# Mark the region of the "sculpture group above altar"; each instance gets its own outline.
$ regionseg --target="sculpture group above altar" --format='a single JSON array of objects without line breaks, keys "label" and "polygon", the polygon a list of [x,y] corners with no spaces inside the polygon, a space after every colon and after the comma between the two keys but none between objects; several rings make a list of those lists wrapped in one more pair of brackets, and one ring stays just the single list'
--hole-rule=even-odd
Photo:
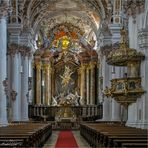
[{"label": "sculpture group above altar", "polygon": [[83,33],[77,28],[73,28],[68,24],[64,26],[59,26],[59,28],[55,28],[49,32],[55,33],[52,37],[51,33],[48,42],[49,44],[44,44],[47,46],[39,46],[39,47],[34,54],[34,58],[33,65],[34,65],[33,72],[34,76],[33,77],[34,90],[33,92],[34,100],[34,104],[38,104],[38,105],[42,104],[49,105],[60,105],[65,103],[73,105],[94,105],[97,101],[97,87],[98,83],[96,82],[98,71],[98,57],[97,53],[93,48],[90,43],[94,46],[94,42],[87,42],[83,37]]}]

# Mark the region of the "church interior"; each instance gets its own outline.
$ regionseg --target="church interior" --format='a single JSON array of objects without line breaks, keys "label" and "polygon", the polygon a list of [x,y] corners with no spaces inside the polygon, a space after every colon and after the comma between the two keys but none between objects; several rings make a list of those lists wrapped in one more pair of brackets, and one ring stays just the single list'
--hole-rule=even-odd
[{"label": "church interior", "polygon": [[54,147],[58,148],[109,147],[137,148],[148,147],[148,45],[148,0],[0,0],[0,147]]}]

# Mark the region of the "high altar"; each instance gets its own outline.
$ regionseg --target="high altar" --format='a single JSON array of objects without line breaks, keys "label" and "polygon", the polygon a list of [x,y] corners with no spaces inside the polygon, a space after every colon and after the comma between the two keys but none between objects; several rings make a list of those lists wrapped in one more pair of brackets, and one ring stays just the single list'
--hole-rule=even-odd
[{"label": "high altar", "polygon": [[[69,29],[70,23],[61,27],[55,31],[55,37],[52,41],[52,47],[49,43],[46,47],[40,46],[36,51],[34,55],[33,70],[33,85],[34,89],[33,94],[34,102],[32,103],[36,106],[56,107],[61,108],[55,112],[55,116],[63,118],[76,118],[77,116],[76,112],[71,107],[89,106],[85,108],[88,108],[94,106],[94,108],[97,103],[97,90],[98,82],[97,75],[99,66],[98,65],[98,56],[95,50],[92,49],[92,44],[95,42],[89,42],[91,43],[85,42],[79,42],[78,36],[78,28],[70,27],[74,29]],[[95,109],[91,110],[91,114],[93,111],[95,115]],[[88,114],[89,111],[87,110],[85,114]],[[67,34],[66,29],[70,31]],[[80,35],[84,33],[79,31]]]}]

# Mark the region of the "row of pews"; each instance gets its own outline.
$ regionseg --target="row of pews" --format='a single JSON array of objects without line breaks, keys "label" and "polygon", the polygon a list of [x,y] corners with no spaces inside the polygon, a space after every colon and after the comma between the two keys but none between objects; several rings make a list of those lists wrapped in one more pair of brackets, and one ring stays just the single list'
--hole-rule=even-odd
[{"label": "row of pews", "polygon": [[140,129],[129,127],[125,127],[124,125],[118,124],[97,123],[82,123],[84,124],[80,124],[80,133],[87,141],[92,147],[111,147],[120,148],[118,147],[128,148],[132,147],[133,148],[137,148],[148,147],[148,135],[147,130]]},{"label": "row of pews", "polygon": [[47,139],[52,133],[52,128],[51,124],[35,123],[23,123],[19,124],[17,123],[4,127],[0,127],[0,147],[38,147],[43,145]]}]

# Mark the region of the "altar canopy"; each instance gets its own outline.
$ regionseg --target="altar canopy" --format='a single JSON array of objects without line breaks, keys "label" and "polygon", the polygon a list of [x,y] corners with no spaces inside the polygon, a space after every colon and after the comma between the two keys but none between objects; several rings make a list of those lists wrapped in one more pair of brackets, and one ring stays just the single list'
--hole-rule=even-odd
[{"label": "altar canopy", "polygon": [[97,87],[98,61],[98,57],[97,52],[92,48],[95,46],[95,42],[93,39],[89,42],[83,38],[83,32],[78,28],[69,23],[65,23],[57,26],[50,30],[43,43],[41,46],[38,42],[39,47],[34,54],[34,58],[33,65],[34,65],[33,72],[33,83],[34,89],[33,93],[34,103],[38,105],[41,104],[53,106],[61,105],[65,103],[65,102],[69,104],[78,106],[79,105],[95,105],[97,102]]}]

